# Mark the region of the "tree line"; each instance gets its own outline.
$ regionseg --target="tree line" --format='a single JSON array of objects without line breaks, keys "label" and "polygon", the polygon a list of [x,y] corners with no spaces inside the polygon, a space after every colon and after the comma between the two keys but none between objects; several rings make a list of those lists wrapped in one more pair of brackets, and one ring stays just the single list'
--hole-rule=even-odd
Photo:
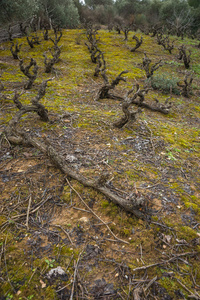
[{"label": "tree line", "polygon": [[92,22],[97,24],[114,26],[117,24],[119,26],[123,26],[131,24],[138,27],[147,28],[156,24],[161,24],[167,28],[173,28],[176,32],[180,27],[185,31],[197,32],[200,28],[200,0],[164,0],[93,0],[22,0],[0,0],[0,25],[3,26],[9,23],[28,20],[39,19],[42,25],[49,24],[49,20],[56,25],[66,28],[74,28],[85,22]]}]

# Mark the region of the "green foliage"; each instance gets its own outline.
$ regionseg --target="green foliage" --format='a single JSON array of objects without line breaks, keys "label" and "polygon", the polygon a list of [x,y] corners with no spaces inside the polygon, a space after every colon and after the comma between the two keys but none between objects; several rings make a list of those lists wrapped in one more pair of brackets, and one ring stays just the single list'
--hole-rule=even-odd
[{"label": "green foliage", "polygon": [[159,90],[165,93],[169,93],[171,90],[174,94],[179,95],[180,95],[180,92],[178,88],[177,87],[177,83],[179,80],[179,79],[175,77],[171,77],[171,75],[166,73],[164,74],[158,74],[151,77],[148,81],[149,81],[152,88],[156,90]]},{"label": "green foliage", "polygon": [[136,10],[137,4],[138,1],[136,0],[117,0],[115,3],[115,5],[119,14],[120,15],[121,15],[126,18],[127,17],[131,15],[134,15]]},{"label": "green foliage", "polygon": [[54,267],[53,263],[54,265],[55,259],[49,260],[50,259],[45,259],[46,264],[47,262],[48,267],[54,268],[52,267]]},{"label": "green foliage", "polygon": [[170,23],[174,29],[187,24],[186,28],[196,32],[200,26],[199,22],[200,10],[200,0],[179,0],[175,1],[171,0],[118,0],[84,0],[30,0],[0,0],[0,24],[4,24],[9,22],[30,20],[35,16],[39,16],[41,20],[51,18],[53,23],[65,28],[67,27],[72,28],[76,27],[80,21],[91,20],[96,23],[107,24],[114,22],[114,18],[117,16],[123,19],[123,23],[132,23],[142,26],[154,25],[160,22],[167,25]]},{"label": "green foliage", "polygon": [[35,16],[44,16],[48,18],[50,17],[54,24],[58,24],[62,27],[69,27],[71,28],[77,26],[79,23],[79,17],[78,10],[73,1],[74,0],[56,0],[58,1],[52,0],[47,1],[45,0],[17,0],[13,1],[9,0],[3,0],[0,4],[0,23],[10,22],[14,20],[19,21],[26,20]]},{"label": "green foliage", "polygon": [[151,1],[150,2],[150,3],[148,7],[148,9],[146,13],[148,21],[148,22],[153,23],[157,23],[159,20],[160,8],[161,10],[162,2],[159,0],[153,0]]},{"label": "green foliage", "polygon": [[69,1],[59,1],[62,3],[58,4],[54,1],[53,5],[52,17],[55,23],[56,23],[62,27],[68,27],[72,28],[77,26],[79,23],[79,19],[78,10],[74,4],[72,0],[67,0]]},{"label": "green foliage", "polygon": [[4,0],[0,1],[0,24],[2,24],[6,22],[10,22],[15,20],[17,21],[18,20],[22,21],[33,16],[37,12],[39,8],[38,4],[38,0],[14,0],[16,1],[10,0]]},{"label": "green foliage", "polygon": [[160,12],[160,16],[162,20],[171,19],[176,19],[177,17],[182,18],[183,18],[186,16],[189,9],[188,3],[186,1],[182,0],[172,1],[174,0],[166,0],[168,1],[164,1],[163,5],[161,7]]},{"label": "green foliage", "polygon": [[200,1],[198,0],[188,0],[188,4],[193,7],[196,8],[200,6]]},{"label": "green foliage", "polygon": [[93,9],[98,6],[102,6],[113,5],[113,0],[85,0],[85,2],[89,7]]}]

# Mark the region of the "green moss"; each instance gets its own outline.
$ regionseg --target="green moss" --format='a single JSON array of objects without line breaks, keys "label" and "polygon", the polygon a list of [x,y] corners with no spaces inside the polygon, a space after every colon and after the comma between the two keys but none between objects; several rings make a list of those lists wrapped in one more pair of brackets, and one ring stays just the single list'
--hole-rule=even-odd
[{"label": "green moss", "polygon": [[101,204],[102,208],[108,208],[110,204],[108,201],[102,201]]},{"label": "green moss", "polygon": [[198,213],[199,211],[200,213],[200,209],[198,205],[190,202],[185,202],[185,206],[188,208],[192,208],[194,211]]},{"label": "green moss", "polygon": [[169,295],[174,296],[174,291],[178,289],[179,289],[180,286],[176,283],[178,282],[173,279],[174,278],[163,277],[159,280],[159,282],[163,288],[164,287],[166,290],[168,294],[169,292]]},{"label": "green moss", "polygon": [[106,201],[103,201],[101,204],[101,206],[103,210],[106,214],[107,215],[111,217],[115,217],[117,215],[118,209],[118,205],[117,207],[114,203]]},{"label": "green moss", "polygon": [[125,228],[126,229],[120,229],[120,231],[119,231],[121,236],[124,237],[129,237],[131,235],[131,231],[130,230]]},{"label": "green moss", "polygon": [[181,228],[180,226],[179,234],[180,238],[186,239],[186,241],[190,241],[198,236],[197,235],[197,234],[195,230],[194,230],[188,226],[182,226]]}]

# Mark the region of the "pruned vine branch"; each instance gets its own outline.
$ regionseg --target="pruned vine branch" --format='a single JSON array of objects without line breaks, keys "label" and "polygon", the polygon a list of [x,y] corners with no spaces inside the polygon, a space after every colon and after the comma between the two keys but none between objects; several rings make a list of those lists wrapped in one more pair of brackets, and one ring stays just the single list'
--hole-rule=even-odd
[{"label": "pruned vine branch", "polygon": [[136,48],[137,49],[142,45],[143,41],[143,37],[140,38],[140,39],[135,35],[131,38],[134,39],[136,41],[136,45],[132,48],[131,47],[131,52],[135,52]]},{"label": "pruned vine branch", "polygon": [[184,97],[189,98],[191,93],[192,87],[193,78],[193,74],[189,72],[187,72],[183,81],[183,83],[179,82],[177,84],[178,86],[182,88],[182,89],[181,93]]},{"label": "pruned vine branch", "polygon": [[39,45],[40,43],[39,36],[38,38],[37,33],[34,37],[33,35],[30,39],[27,35],[27,41],[30,47],[33,48],[34,48],[34,45]]},{"label": "pruned vine branch", "polygon": [[[131,120],[131,121],[135,121],[136,119],[136,115],[140,113],[141,112],[141,108],[145,108],[150,110],[152,111],[156,111],[160,112],[164,114],[168,114],[170,109],[172,105],[169,101],[172,97],[167,98],[164,104],[160,103],[156,98],[155,100],[155,104],[152,105],[145,102],[145,96],[151,88],[145,88],[141,89],[138,83],[136,82],[132,89],[128,91],[122,103],[122,110],[124,114],[124,116],[119,120],[114,123],[114,127],[121,128]],[[133,112],[128,109],[133,105],[135,105],[139,107],[139,109],[138,110]],[[135,93],[131,96],[130,96],[133,92]]]},{"label": "pruned vine branch", "polygon": [[126,82],[126,79],[123,77],[121,76],[127,73],[129,72],[127,71],[122,71],[110,84],[108,78],[106,74],[105,69],[102,72],[101,70],[101,74],[104,80],[104,85],[102,85],[100,89],[98,91],[95,97],[95,101],[97,101],[100,99],[108,98],[110,99],[119,100],[123,100],[123,98],[117,95],[110,93],[110,90],[112,90],[118,85],[120,81],[122,81]]},{"label": "pruned vine branch", "polygon": [[[37,77],[38,69],[39,68],[36,61],[32,58],[31,59],[30,64],[25,67],[24,68],[23,61],[24,60],[20,60],[20,69],[23,73],[23,74],[29,78],[29,81],[25,84],[24,88],[27,89],[31,89],[33,84]],[[32,74],[31,75],[30,70],[33,66]]]},{"label": "pruned vine branch", "polygon": [[143,60],[142,67],[144,70],[146,74],[146,77],[149,78],[152,76],[153,76],[154,72],[158,69],[159,69],[160,66],[162,66],[161,62],[163,61],[161,60],[160,60],[154,64],[152,66],[151,63],[151,59],[147,57],[146,53],[144,53],[145,58],[144,56]]},{"label": "pruned vine branch", "polygon": [[12,41],[12,43],[10,49],[10,50],[12,54],[14,59],[19,59],[18,54],[20,51],[22,44],[18,45],[18,40],[15,45]]},{"label": "pruned vine branch", "polygon": [[58,62],[60,56],[61,50],[61,48],[57,46],[54,50],[54,53],[50,48],[49,50],[52,56],[52,58],[48,58],[45,51],[44,55],[43,53],[44,59],[45,69],[45,73],[51,73],[53,69],[54,64]]},{"label": "pruned vine branch", "polygon": [[97,64],[95,69],[94,76],[97,77],[99,76],[99,73],[104,72],[105,72],[106,68],[106,61],[105,61],[103,53],[100,51],[97,56]]},{"label": "pruned vine branch", "polygon": [[[58,46],[58,42],[59,42],[62,36],[62,31],[57,29],[58,28],[54,27],[54,34],[55,38],[53,39],[50,37],[49,39],[53,42],[55,49],[60,48]],[[48,33],[46,29],[47,35],[48,38]],[[59,37],[58,35],[59,32]]]},{"label": "pruned vine branch", "polygon": [[178,48],[179,49],[179,53],[177,57],[178,59],[183,61],[184,63],[185,68],[188,69],[189,69],[190,65],[190,63],[191,51],[189,50],[187,54],[185,45],[183,45]]},{"label": "pruned vine branch", "polygon": [[43,81],[40,87],[37,95],[31,100],[31,104],[29,105],[23,105],[19,99],[21,95],[22,94],[15,93],[13,100],[13,101],[18,109],[19,109],[12,119],[9,121],[8,125],[5,130],[5,135],[6,133],[7,138],[11,143],[18,144],[23,144],[21,143],[27,144],[27,138],[24,138],[24,133],[26,132],[21,132],[17,127],[17,126],[20,121],[21,117],[25,114],[29,112],[35,112],[40,116],[41,120],[46,122],[49,121],[48,112],[48,110],[40,103],[39,102],[41,99],[45,94],[48,81],[52,80],[53,79],[49,79],[44,81]]}]

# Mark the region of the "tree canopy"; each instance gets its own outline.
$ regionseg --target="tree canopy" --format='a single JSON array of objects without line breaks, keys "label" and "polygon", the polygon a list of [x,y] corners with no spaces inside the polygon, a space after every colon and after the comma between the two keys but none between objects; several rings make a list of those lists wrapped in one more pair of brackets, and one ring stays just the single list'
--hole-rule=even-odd
[{"label": "tree canopy", "polygon": [[77,26],[80,22],[87,21],[91,21],[98,24],[108,24],[115,23],[115,20],[121,18],[120,23],[134,23],[137,25],[153,25],[157,23],[161,23],[164,25],[175,22],[178,22],[182,24],[188,23],[188,28],[197,31],[200,27],[200,23],[199,19],[200,13],[200,0],[179,0],[175,1],[171,0],[107,0],[85,0],[84,2],[81,0],[6,0],[0,0],[0,24],[2,25],[17,21],[23,21],[33,17],[34,16],[42,18],[40,19],[50,18],[53,23],[65,28],[72,28]]}]

